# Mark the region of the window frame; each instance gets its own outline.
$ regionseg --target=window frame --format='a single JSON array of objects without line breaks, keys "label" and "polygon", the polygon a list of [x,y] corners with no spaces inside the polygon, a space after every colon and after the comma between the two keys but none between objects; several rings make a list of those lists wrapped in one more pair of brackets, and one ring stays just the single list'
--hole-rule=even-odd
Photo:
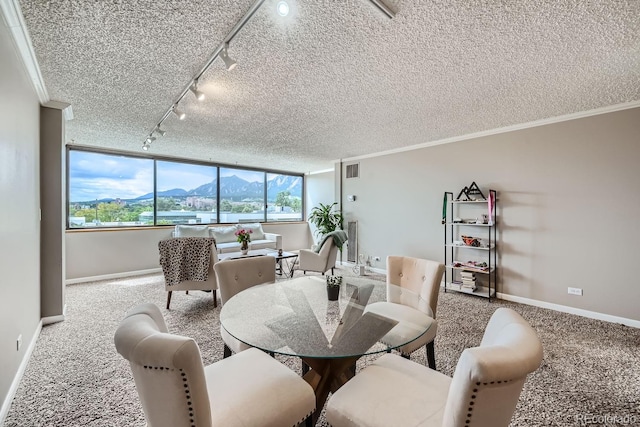
[{"label": "window frame", "polygon": [[[305,178],[304,173],[300,173],[271,169],[264,169],[231,164],[204,161],[141,153],[134,153],[76,145],[66,145],[65,183],[65,224],[66,230],[97,230],[120,229],[142,229],[156,227],[173,227],[173,225],[163,224],[158,224],[157,209],[158,202],[157,192],[157,162],[161,161],[203,166],[216,167],[216,222],[207,225],[220,225],[233,223],[220,221],[220,172],[222,168],[262,173],[264,189],[263,194],[263,218],[257,222],[282,224],[299,222],[304,220],[305,204]],[[137,225],[113,225],[102,227],[70,227],[70,184],[70,155],[71,151],[78,151],[142,159],[148,159],[153,161],[153,224]],[[269,220],[267,210],[268,204],[267,175],[272,174],[300,177],[302,188],[301,220]]]}]

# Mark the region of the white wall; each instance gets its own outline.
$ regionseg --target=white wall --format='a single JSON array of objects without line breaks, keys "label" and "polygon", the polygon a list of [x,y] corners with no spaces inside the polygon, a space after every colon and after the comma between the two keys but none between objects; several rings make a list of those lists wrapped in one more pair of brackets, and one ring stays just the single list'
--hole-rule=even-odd
[{"label": "white wall", "polygon": [[[158,228],[115,230],[66,231],[66,281],[76,281],[89,278],[98,279],[102,276],[110,276],[116,274],[126,275],[128,273],[159,269],[158,241],[171,237],[172,227]],[[308,246],[308,227],[306,223],[284,223],[263,224],[264,231],[283,235],[283,249],[287,250],[298,249]]]},{"label": "white wall", "polygon": [[[359,252],[382,257],[373,267],[385,268],[386,255],[399,254],[443,260],[443,227],[441,223],[443,191],[459,192],[462,187],[474,181],[483,189],[493,188],[498,191],[499,292],[640,321],[640,290],[634,269],[638,252],[635,246],[640,239],[640,228],[634,225],[640,216],[640,108],[627,110],[427,148],[360,160],[360,178],[343,180],[343,194],[357,194],[357,202],[343,204],[346,220],[359,220]],[[568,286],[584,289],[584,296],[567,295]]]},{"label": "white wall", "polygon": [[[308,217],[310,211],[320,203],[329,204],[336,202],[340,203],[339,195],[335,188],[336,174],[334,170],[325,172],[313,174],[305,176],[305,180],[306,192],[305,190],[306,217]],[[310,229],[309,240],[309,245],[305,247],[309,248],[316,238],[314,234],[316,229],[312,224],[309,224]]]},{"label": "white wall", "polygon": [[[39,166],[39,101],[14,48],[4,19],[0,13],[0,198],[1,202],[0,215],[0,329],[0,402],[4,402],[3,411],[9,403],[6,399],[28,348],[38,330],[40,319],[40,232],[39,211],[40,207]],[[17,351],[16,340],[22,334],[22,347]],[[0,413],[0,424],[4,414]]]}]

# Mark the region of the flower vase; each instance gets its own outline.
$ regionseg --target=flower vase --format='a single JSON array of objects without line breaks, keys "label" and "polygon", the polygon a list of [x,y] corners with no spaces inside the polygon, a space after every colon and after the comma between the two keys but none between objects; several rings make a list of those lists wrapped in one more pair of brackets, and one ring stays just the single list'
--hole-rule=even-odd
[{"label": "flower vase", "polygon": [[241,252],[243,255],[247,255],[249,250],[249,246],[247,241],[243,241],[241,244]]}]

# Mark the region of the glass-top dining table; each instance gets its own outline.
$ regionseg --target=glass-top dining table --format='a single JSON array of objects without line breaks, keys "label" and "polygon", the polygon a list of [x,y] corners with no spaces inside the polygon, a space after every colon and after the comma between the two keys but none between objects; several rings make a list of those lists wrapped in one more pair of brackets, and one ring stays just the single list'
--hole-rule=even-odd
[{"label": "glass-top dining table", "polygon": [[[221,324],[229,334],[248,345],[271,353],[300,357],[310,369],[303,377],[313,387],[316,397],[316,411],[313,419],[315,423],[330,392],[334,392],[353,376],[357,359],[365,355],[390,351],[411,342],[426,333],[432,323],[428,314],[417,311],[410,316],[394,316],[407,306],[429,307],[420,296],[406,289],[361,277],[355,278],[345,277],[341,286],[339,300],[328,301],[325,277],[308,276],[275,283],[255,286],[236,294],[223,305],[220,316]],[[402,301],[403,304],[394,304],[387,301]]]}]

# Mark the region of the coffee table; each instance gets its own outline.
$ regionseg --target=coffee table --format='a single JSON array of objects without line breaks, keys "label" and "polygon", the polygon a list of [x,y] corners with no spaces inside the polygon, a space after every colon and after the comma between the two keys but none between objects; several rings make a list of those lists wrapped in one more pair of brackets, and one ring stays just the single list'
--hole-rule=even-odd
[{"label": "coffee table", "polygon": [[413,300],[417,304],[422,300],[420,296],[406,289],[363,278],[344,278],[338,301],[328,301],[325,277],[310,276],[252,287],[235,295],[224,304],[220,314],[221,324],[228,333],[244,343],[270,353],[300,357],[311,369],[302,376],[313,387],[316,397],[316,409],[313,418],[315,424],[330,392],[335,392],[354,375],[355,362],[364,355],[391,351],[416,339],[426,333],[430,326],[409,322],[399,322],[367,309],[371,303],[387,300],[387,292],[400,292],[405,300]]},{"label": "coffee table", "polygon": [[[237,252],[223,253],[218,255],[218,260],[229,259],[234,259],[261,256],[271,256],[275,258],[276,270],[276,274],[281,275],[279,276],[285,275],[288,277],[293,277],[295,264],[298,254],[291,252],[281,252],[271,249],[258,249],[254,250],[250,250],[246,255],[241,252]],[[285,264],[283,266],[283,260],[285,260]],[[284,267],[286,264],[286,270]]]}]

